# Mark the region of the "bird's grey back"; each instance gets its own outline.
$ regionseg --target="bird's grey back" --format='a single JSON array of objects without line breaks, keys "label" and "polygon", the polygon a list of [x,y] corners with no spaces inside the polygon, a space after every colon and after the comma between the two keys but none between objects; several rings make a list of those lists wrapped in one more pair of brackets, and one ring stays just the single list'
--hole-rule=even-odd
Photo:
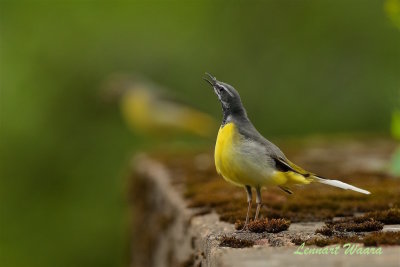
[{"label": "bird's grey back", "polygon": [[265,147],[266,154],[274,158],[281,158],[286,159],[286,158],[283,152],[274,144],[262,136],[247,117],[248,116],[232,116],[230,119],[237,127],[240,134],[245,138],[255,142],[259,144],[264,147]]}]

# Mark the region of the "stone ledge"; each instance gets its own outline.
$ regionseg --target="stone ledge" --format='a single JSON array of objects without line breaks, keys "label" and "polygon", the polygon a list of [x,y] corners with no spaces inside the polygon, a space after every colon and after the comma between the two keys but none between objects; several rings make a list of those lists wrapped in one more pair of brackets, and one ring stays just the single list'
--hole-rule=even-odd
[{"label": "stone ledge", "polygon": [[[294,255],[297,246],[290,242],[290,237],[298,235],[313,235],[315,230],[323,225],[323,222],[303,223],[292,223],[288,231],[275,234],[236,233],[232,224],[220,221],[216,213],[201,215],[198,209],[188,209],[187,205],[182,197],[182,188],[176,185],[172,185],[169,172],[161,163],[144,155],[135,158],[133,165],[135,176],[147,185],[147,191],[143,192],[151,210],[147,210],[146,219],[135,225],[133,232],[132,259],[132,266],[297,266],[301,265],[320,266],[323,261],[324,267],[333,266],[400,266],[400,246],[383,246],[383,255],[344,255],[344,249],[341,249],[339,255]],[[220,239],[224,236],[231,236],[255,241],[256,245],[249,248],[239,248],[219,247]],[[147,231],[152,232],[152,237],[149,248],[150,252],[140,253],[138,248],[147,242],[143,237]],[[166,216],[163,227],[154,227],[154,223],[159,223],[158,217]],[[387,225],[384,230],[400,230],[400,225]],[[137,238],[142,235],[142,240]]]}]

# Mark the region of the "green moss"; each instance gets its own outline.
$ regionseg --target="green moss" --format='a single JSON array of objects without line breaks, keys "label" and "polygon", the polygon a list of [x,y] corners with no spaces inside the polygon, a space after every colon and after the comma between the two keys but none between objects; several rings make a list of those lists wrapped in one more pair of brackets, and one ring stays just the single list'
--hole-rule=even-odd
[{"label": "green moss", "polygon": [[319,233],[325,236],[337,236],[343,233],[354,232],[364,232],[379,231],[383,229],[384,224],[369,217],[361,216],[363,217],[355,217],[347,218],[331,222],[327,222],[325,226],[316,230],[315,233]]},{"label": "green moss", "polygon": [[366,246],[394,245],[400,245],[400,232],[393,232],[390,231],[386,232],[378,232],[370,233],[364,236],[362,235],[336,235],[329,237],[315,237],[308,240],[304,240],[300,238],[293,238],[292,242],[297,245],[301,245],[303,242],[307,245],[325,246],[334,244],[357,243],[362,243]]},{"label": "green moss", "polygon": [[235,237],[222,236],[221,239],[220,244],[218,244],[222,247],[226,247],[239,248],[251,247],[254,245],[254,241],[251,240],[239,239]]},{"label": "green moss", "polygon": [[326,238],[315,238],[310,241],[306,243],[309,245],[311,245],[311,244],[321,247],[326,246],[332,244],[332,239]]},{"label": "green moss", "polygon": [[389,232],[385,232],[373,233],[368,235],[364,237],[363,242],[365,246],[369,246],[390,245],[400,245],[400,232],[393,232],[387,231]]},{"label": "green moss", "polygon": [[315,233],[317,233],[321,234],[325,236],[332,236],[333,234],[334,233],[332,228],[328,226],[323,226],[325,227],[320,228],[315,231]]},{"label": "green moss", "polygon": [[[306,245],[310,245],[325,246],[334,244],[357,243],[362,243],[366,246],[394,245],[400,245],[400,232],[393,232],[387,231],[389,232],[381,232],[371,233],[363,237],[358,235],[352,236],[336,236],[329,238],[324,238],[318,237],[310,239],[305,241]],[[292,240],[292,242],[297,242],[294,244],[302,244],[301,240]]]},{"label": "green moss", "polygon": [[383,223],[382,223],[372,219],[367,221],[361,222],[350,222],[344,221],[346,222],[340,222],[333,224],[332,223],[332,227],[333,231],[344,232],[365,232],[378,231],[383,229]]},{"label": "green moss", "polygon": [[291,239],[291,242],[296,245],[300,245],[306,242],[305,241],[305,240],[300,237],[295,237]]},{"label": "green moss", "polygon": [[[288,229],[290,225],[290,221],[283,219],[260,219],[262,220],[250,221],[248,224],[248,230],[252,232],[259,233],[265,232],[272,233],[276,233],[287,230]],[[244,226],[244,221],[243,221],[238,220],[235,224],[235,229],[239,230],[243,228]]]},{"label": "green moss", "polygon": [[398,208],[391,208],[391,209],[380,211],[378,211],[370,212],[363,217],[372,218],[385,224],[400,224],[400,209]]}]

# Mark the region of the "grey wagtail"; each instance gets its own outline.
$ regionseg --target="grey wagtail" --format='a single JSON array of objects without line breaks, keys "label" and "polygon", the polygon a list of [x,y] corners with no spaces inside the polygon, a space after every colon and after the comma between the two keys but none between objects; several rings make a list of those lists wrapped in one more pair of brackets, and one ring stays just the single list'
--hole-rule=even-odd
[{"label": "grey wagtail", "polygon": [[292,194],[288,186],[308,184],[312,182],[317,182],[370,195],[370,192],[345,183],[337,180],[325,179],[305,170],[288,160],[282,151],[275,145],[263,137],[252,124],[248,117],[245,109],[238,93],[231,85],[219,81],[211,75],[206,73],[210,78],[202,78],[212,86],[222,106],[223,118],[217,137],[215,149],[215,163],[217,172],[227,181],[241,187],[244,187],[247,193],[248,209],[244,229],[246,229],[249,221],[249,213],[251,208],[252,194],[252,188],[256,189],[256,199],[257,207],[254,220],[257,220],[262,202],[261,195],[261,188],[269,186],[277,186],[287,193]]},{"label": "grey wagtail", "polygon": [[123,118],[130,129],[136,133],[149,134],[155,137],[168,137],[175,134],[188,133],[203,137],[209,137],[213,134],[217,128],[217,124],[213,117],[188,105],[182,103],[173,98],[170,93],[161,86],[137,75],[136,76],[122,73],[116,73],[108,77],[103,84],[104,89],[103,96],[107,100],[118,100]]}]

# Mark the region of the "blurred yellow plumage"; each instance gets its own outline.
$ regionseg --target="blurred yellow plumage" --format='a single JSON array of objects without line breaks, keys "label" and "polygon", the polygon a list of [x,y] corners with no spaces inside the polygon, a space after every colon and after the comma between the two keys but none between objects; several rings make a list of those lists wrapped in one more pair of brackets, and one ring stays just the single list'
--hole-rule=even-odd
[{"label": "blurred yellow plumage", "polygon": [[105,85],[108,98],[116,98],[118,99],[122,115],[126,123],[132,131],[144,134],[149,134],[159,136],[165,136],[182,133],[188,133],[203,137],[211,137],[217,130],[217,122],[209,115],[185,104],[179,102],[166,95],[166,91],[150,82],[127,75],[120,74],[110,76]]}]

